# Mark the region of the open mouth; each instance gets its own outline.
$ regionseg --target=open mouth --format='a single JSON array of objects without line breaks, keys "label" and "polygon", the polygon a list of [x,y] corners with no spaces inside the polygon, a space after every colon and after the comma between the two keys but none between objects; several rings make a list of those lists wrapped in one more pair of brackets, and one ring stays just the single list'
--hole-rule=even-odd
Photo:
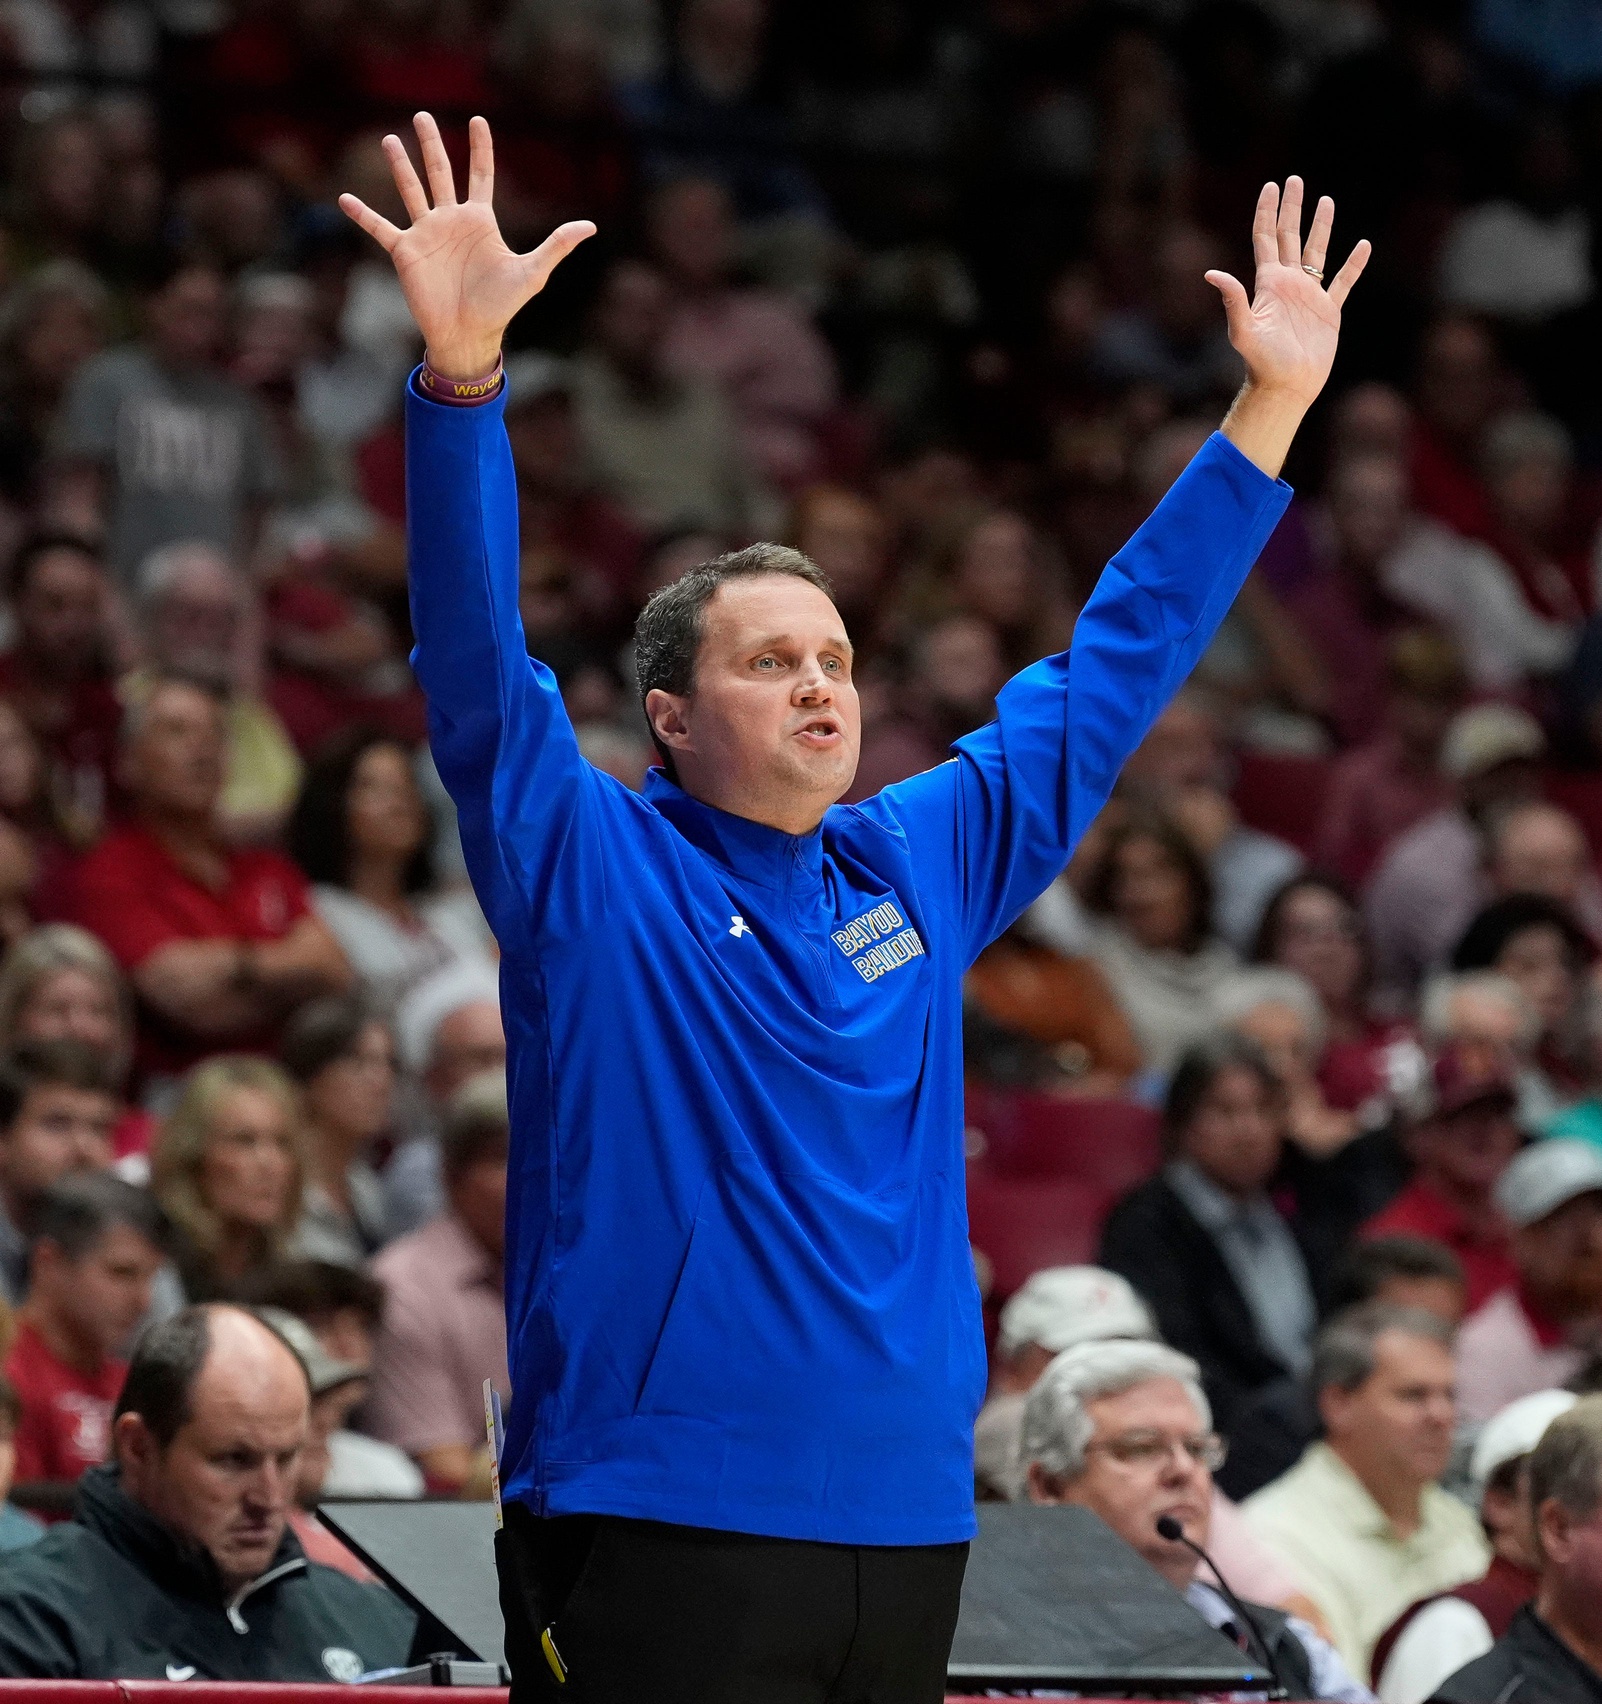
[{"label": "open mouth", "polygon": [[837,742],[842,736],[838,724],[829,719],[815,719],[802,725],[797,731],[797,736],[810,743],[821,746]]}]

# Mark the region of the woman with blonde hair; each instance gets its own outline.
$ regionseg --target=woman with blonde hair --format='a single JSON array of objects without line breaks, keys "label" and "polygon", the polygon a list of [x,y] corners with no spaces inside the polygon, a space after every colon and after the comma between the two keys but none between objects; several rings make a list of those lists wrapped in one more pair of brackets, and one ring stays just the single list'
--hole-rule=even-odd
[{"label": "woman with blonde hair", "polygon": [[[96,936],[70,923],[50,923],[34,927],[13,944],[0,963],[0,1055],[26,1042],[79,1041],[111,1059],[117,1083],[126,1084],[133,1053],[133,1007],[129,988],[109,950]],[[119,1161],[147,1154],[154,1132],[154,1120],[141,1107],[126,1105],[113,1136],[114,1152]]]},{"label": "woman with blonde hair", "polygon": [[244,1055],[222,1055],[201,1063],[189,1073],[179,1099],[161,1130],[152,1153],[152,1189],[178,1232],[174,1262],[189,1302],[226,1299],[243,1279],[280,1257],[302,1214],[306,1165],[300,1099],[292,1082],[276,1063]]}]

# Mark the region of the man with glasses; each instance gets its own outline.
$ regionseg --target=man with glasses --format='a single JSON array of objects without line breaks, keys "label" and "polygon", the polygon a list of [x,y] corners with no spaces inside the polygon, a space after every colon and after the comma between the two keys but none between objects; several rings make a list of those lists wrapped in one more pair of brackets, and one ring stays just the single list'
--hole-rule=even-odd
[{"label": "man with glasses", "polygon": [[1371,1302],[1336,1315],[1315,1342],[1311,1380],[1325,1437],[1309,1445],[1295,1466],[1246,1501],[1245,1512],[1254,1529],[1296,1566],[1347,1664],[1366,1675],[1377,1638],[1410,1603],[1480,1577],[1491,1558],[1476,1514],[1438,1485],[1450,1458],[1456,1413],[1454,1331],[1448,1321],[1418,1309]]},{"label": "man with glasses", "polygon": [[[1131,1340],[1081,1343],[1059,1354],[1030,1393],[1024,1408],[1022,1452],[1029,1500],[1038,1504],[1075,1504],[1090,1509],[1175,1588],[1209,1623],[1250,1650],[1257,1643],[1186,1544],[1158,1533],[1158,1521],[1176,1521],[1192,1544],[1207,1546],[1212,1498],[1212,1474],[1224,1463],[1226,1444],[1211,1428],[1211,1414],[1195,1361],[1159,1344]],[[1278,1672],[1294,1697],[1355,1701],[1373,1698],[1354,1680],[1332,1647],[1306,1623],[1268,1606],[1246,1606]]]}]

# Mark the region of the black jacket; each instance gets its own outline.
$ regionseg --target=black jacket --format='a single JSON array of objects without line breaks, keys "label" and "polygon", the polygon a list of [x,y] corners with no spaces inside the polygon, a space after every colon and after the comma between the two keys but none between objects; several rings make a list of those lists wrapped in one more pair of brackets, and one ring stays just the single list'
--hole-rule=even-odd
[{"label": "black jacket", "polygon": [[1261,1341],[1248,1305],[1212,1237],[1161,1175],[1137,1187],[1114,1207],[1103,1230],[1098,1264],[1123,1275],[1151,1307],[1164,1342],[1199,1362],[1216,1427],[1226,1434],[1252,1394],[1290,1372]]},{"label": "black jacket", "polygon": [[230,1600],[209,1554],[183,1542],[123,1492],[114,1466],[92,1470],[82,1481],[76,1520],[55,1527],[34,1546],[0,1557],[0,1675],[13,1678],[204,1679],[235,1681],[344,1681],[368,1670],[405,1664],[409,1658],[416,1617],[392,1593],[307,1560],[297,1540],[287,1530],[270,1568]]},{"label": "black jacket", "polygon": [[1529,1605],[1518,1610],[1507,1633],[1485,1655],[1464,1666],[1438,1687],[1429,1704],[1602,1704],[1602,1678],[1555,1636]]}]

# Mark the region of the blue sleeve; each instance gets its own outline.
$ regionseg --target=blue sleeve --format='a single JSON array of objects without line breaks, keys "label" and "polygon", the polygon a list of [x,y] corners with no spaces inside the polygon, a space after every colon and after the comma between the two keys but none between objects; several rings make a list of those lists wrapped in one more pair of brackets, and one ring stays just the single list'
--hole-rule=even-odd
[{"label": "blue sleeve", "polygon": [[439,774],[458,809],[464,854],[477,896],[503,950],[532,943],[552,925],[558,933],[575,933],[604,907],[607,876],[600,823],[609,781],[582,758],[553,674],[527,654],[519,606],[520,547],[515,477],[504,421],[504,394],[478,407],[457,408],[426,399],[408,382],[406,402],[406,463],[410,606],[416,642],[411,662],[427,699],[430,742]]},{"label": "blue sleeve", "polygon": [[1111,559],[1076,623],[1070,649],[1022,670],[1001,690],[995,720],[955,744],[952,761],[882,791],[861,808],[904,833],[924,891],[945,896],[946,909],[962,933],[970,962],[1058,876],[1086,828],[1104,804],[1125,761],[1199,660],[1291,498],[1289,486],[1270,478],[1215,432],[1127,545]]}]

